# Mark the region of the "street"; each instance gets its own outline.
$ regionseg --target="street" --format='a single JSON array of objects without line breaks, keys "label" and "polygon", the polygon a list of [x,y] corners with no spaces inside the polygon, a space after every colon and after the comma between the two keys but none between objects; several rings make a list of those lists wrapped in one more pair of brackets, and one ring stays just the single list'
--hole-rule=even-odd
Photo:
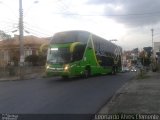
[{"label": "street", "polygon": [[16,81],[10,81],[0,82],[0,113],[7,113],[30,114],[94,114],[98,112],[103,105],[105,105],[107,102],[122,85],[134,77],[136,73],[132,72],[127,72],[129,73],[120,73],[116,75],[97,76],[91,77],[87,79],[79,78],[73,78],[68,80],[64,80],[59,77],[49,78],[44,78],[28,80]]}]

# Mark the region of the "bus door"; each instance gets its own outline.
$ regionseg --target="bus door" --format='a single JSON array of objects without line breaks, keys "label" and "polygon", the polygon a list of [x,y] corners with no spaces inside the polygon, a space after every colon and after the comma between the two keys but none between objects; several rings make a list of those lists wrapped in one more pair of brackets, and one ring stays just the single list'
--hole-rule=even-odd
[{"label": "bus door", "polygon": [[81,73],[84,66],[83,65],[82,60],[86,45],[85,44],[81,44],[76,42],[76,44],[73,43],[71,46],[72,48],[72,52],[71,50],[72,56],[72,60],[74,63],[74,71],[76,75],[80,75],[80,73]]}]

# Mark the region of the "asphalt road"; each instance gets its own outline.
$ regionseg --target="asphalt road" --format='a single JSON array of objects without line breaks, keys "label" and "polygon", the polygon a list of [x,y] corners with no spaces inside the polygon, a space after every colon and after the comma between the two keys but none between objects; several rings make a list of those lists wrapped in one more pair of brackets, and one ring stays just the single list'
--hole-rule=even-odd
[{"label": "asphalt road", "polygon": [[8,113],[31,114],[94,114],[100,110],[100,109],[122,85],[135,76],[135,73],[120,73],[116,75],[98,76],[93,77],[86,79],[79,78],[75,78],[68,80],[64,80],[59,77],[49,78],[37,79],[18,81],[14,81],[0,82],[0,113]]}]

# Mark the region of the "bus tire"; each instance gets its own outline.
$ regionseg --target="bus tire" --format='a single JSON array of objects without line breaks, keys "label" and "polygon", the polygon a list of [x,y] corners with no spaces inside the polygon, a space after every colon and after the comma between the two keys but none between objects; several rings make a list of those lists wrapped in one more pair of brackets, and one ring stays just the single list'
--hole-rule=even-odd
[{"label": "bus tire", "polygon": [[87,78],[91,76],[91,71],[89,67],[87,67],[84,71],[84,77]]},{"label": "bus tire", "polygon": [[115,75],[116,73],[116,68],[114,66],[112,69],[112,73],[110,74]]},{"label": "bus tire", "polygon": [[69,76],[62,76],[61,75],[62,79],[66,80],[69,79]]}]

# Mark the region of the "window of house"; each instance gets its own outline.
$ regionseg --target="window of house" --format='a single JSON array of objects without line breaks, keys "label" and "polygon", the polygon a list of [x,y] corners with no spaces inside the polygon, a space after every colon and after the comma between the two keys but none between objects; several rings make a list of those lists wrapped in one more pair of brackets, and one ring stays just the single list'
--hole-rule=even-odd
[{"label": "window of house", "polygon": [[25,55],[26,58],[27,56],[32,55],[32,50],[30,49],[26,49],[24,53]]}]

